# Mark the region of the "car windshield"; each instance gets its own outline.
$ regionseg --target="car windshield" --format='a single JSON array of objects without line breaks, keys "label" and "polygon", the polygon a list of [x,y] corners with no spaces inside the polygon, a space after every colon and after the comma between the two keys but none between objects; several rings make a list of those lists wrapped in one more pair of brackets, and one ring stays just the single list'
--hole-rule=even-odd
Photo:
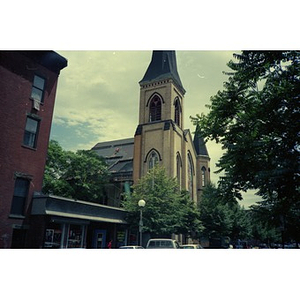
[{"label": "car windshield", "polygon": [[149,246],[148,244],[148,248],[173,248],[173,246],[172,241],[163,240],[159,240],[157,241],[150,241]]}]

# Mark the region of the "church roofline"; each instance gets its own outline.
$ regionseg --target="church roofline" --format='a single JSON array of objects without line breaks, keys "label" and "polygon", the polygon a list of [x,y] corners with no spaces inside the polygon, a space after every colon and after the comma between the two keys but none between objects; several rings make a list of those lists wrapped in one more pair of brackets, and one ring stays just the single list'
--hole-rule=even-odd
[{"label": "church roofline", "polygon": [[198,156],[204,156],[209,157],[208,151],[206,145],[206,144],[203,137],[202,137],[197,133],[197,129],[194,135],[194,138],[193,143],[195,147],[196,152]]},{"label": "church roofline", "polygon": [[93,150],[109,148],[118,147],[126,145],[130,145],[134,143],[134,138],[126,138],[124,139],[118,139],[110,141],[100,142],[95,145],[92,149]]}]

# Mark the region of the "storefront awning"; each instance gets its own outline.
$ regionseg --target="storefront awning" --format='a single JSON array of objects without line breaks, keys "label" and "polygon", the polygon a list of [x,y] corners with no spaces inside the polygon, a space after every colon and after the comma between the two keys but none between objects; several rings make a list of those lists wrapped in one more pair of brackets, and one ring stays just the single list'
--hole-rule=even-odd
[{"label": "storefront awning", "polygon": [[108,218],[94,216],[82,215],[71,213],[67,213],[54,211],[46,210],[46,214],[48,215],[64,217],[80,219],[88,220],[92,221],[105,222],[121,224],[125,224],[124,220],[120,219]]},{"label": "storefront awning", "polygon": [[126,211],[123,209],[94,203],[54,196],[36,195],[33,198],[33,202],[31,214],[34,215],[43,215],[64,217],[69,218],[73,218],[92,221],[99,222],[105,222],[119,224],[124,224],[128,223],[125,221]]}]

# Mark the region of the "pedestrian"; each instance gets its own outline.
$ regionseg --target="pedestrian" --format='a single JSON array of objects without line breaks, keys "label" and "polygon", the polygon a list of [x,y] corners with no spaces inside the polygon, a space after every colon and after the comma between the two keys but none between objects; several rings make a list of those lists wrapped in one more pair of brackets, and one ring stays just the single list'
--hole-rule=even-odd
[{"label": "pedestrian", "polygon": [[110,240],[108,244],[108,249],[111,249],[112,247],[112,240]]}]

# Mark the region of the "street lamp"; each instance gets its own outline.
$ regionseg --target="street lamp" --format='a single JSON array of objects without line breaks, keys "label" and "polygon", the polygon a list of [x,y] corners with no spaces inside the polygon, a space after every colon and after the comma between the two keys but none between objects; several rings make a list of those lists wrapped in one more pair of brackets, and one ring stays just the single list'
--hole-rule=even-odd
[{"label": "street lamp", "polygon": [[142,210],[146,203],[145,200],[142,199],[138,201],[138,205],[140,209],[140,219],[139,224],[140,240],[140,246],[142,246],[142,231],[143,225],[142,214]]}]

